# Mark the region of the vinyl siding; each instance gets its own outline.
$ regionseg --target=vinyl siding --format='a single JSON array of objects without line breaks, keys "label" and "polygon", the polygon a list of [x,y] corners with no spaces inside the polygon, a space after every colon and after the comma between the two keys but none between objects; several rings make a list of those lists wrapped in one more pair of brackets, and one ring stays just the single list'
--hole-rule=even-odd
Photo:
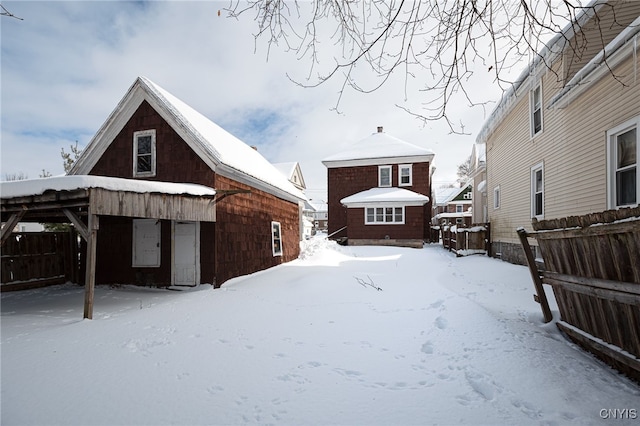
[{"label": "vinyl siding", "polygon": [[[543,92],[543,132],[534,138],[529,137],[529,91],[523,91],[516,105],[487,139],[487,184],[489,215],[492,226],[492,240],[517,243],[516,228],[521,226],[530,229],[531,218],[530,171],[532,166],[540,162],[544,162],[544,218],[548,219],[600,211],[607,209],[606,192],[606,131],[631,118],[640,115],[640,81],[638,57],[629,56],[613,70],[617,80],[608,72],[563,109],[547,109],[550,98],[557,92],[557,77],[551,71],[542,76]],[[501,208],[493,210],[493,190],[498,184],[501,190]]]},{"label": "vinyl siding", "polygon": [[579,32],[570,41],[571,48],[567,48],[563,55],[564,65],[567,81],[572,77],[612,40],[625,28],[630,24],[640,15],[640,2],[636,0],[610,0],[607,4],[603,5],[597,12],[597,19],[593,18],[583,26]]}]

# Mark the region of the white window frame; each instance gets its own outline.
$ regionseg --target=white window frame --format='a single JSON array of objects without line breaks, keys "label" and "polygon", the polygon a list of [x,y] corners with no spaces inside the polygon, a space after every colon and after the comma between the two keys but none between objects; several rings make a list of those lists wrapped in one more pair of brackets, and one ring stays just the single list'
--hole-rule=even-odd
[{"label": "white window frame", "polygon": [[464,209],[463,205],[456,205],[456,213],[462,213]]},{"label": "white window frame", "polygon": [[274,257],[283,255],[282,238],[281,226],[280,222],[272,221],[271,224],[271,234],[272,252]]},{"label": "white window frame", "polygon": [[[398,186],[412,186],[412,164],[403,164],[398,166]],[[402,179],[402,171],[404,170],[408,170],[408,182],[403,184]]]},{"label": "white window frame", "polygon": [[[542,83],[538,82],[530,92],[530,134],[531,138],[535,137],[537,134],[542,133],[544,128],[543,111],[543,98]],[[539,110],[540,122],[540,129],[536,131],[535,126],[535,115]],[[536,99],[536,92],[539,92],[539,99]]]},{"label": "white window frame", "polygon": [[[381,187],[391,187],[392,185],[392,166],[390,165],[382,165],[378,167],[378,186]],[[382,171],[384,170],[388,170],[388,175],[389,183],[384,185],[383,186],[382,177]]]},{"label": "white window frame", "polygon": [[499,185],[494,188],[493,193],[493,206],[494,210],[498,209],[500,208],[501,198],[501,194],[500,187]]},{"label": "white window frame", "polygon": [[[545,193],[544,183],[545,179],[544,166],[543,162],[541,162],[531,167],[531,198],[530,196],[531,204],[531,218],[535,218],[539,220],[544,218],[545,206]],[[536,184],[537,182],[536,177],[539,172],[541,175],[541,186],[539,189]],[[541,211],[538,215],[536,209],[538,198],[538,194],[540,197],[540,207]]]},{"label": "white window frame", "polygon": [[[138,131],[134,132],[133,137],[133,177],[151,177],[156,175],[156,129],[149,129],[151,130]],[[144,155],[151,155],[151,171],[138,171],[138,144],[139,138],[151,136],[151,152]]]},{"label": "white window frame", "polygon": [[[365,225],[405,225],[405,206],[395,206],[372,206],[364,208],[364,217]],[[373,209],[373,220],[368,219],[370,218],[369,211]],[[399,211],[401,214],[401,218],[399,221],[397,215]],[[391,214],[386,210],[391,208]],[[389,221],[389,213],[391,216]]]},{"label": "white window frame", "polygon": [[[640,116],[637,116],[611,129],[606,132],[607,156],[607,203],[609,209],[638,206],[640,203],[640,126]],[[617,144],[617,137],[633,129],[636,129],[636,160],[635,164],[636,176],[636,197],[635,204],[631,204],[619,205],[617,201],[617,173],[619,170],[617,166],[618,151]],[[633,168],[635,166],[627,166],[625,169]]]}]

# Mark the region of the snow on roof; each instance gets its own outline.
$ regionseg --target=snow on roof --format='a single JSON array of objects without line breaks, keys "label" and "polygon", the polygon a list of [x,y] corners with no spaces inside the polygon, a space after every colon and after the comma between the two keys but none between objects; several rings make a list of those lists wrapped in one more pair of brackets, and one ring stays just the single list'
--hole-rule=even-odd
[{"label": "snow on roof", "polygon": [[371,204],[397,203],[407,205],[423,205],[429,201],[429,197],[406,189],[394,187],[390,187],[388,188],[374,188],[360,192],[344,198],[341,201],[342,204],[349,206],[357,207],[358,205]]},{"label": "snow on roof", "polygon": [[328,210],[328,204],[325,202],[320,202],[310,201],[310,203],[309,203],[313,208],[316,211],[320,212],[322,211],[323,212]]},{"label": "snow on roof", "polygon": [[296,162],[283,162],[281,163],[272,163],[273,166],[289,179],[293,174],[298,163]]},{"label": "snow on roof", "polygon": [[472,213],[471,211],[468,211],[464,212],[452,212],[440,213],[434,216],[434,219],[447,218],[468,217],[472,217]]},{"label": "snow on roof", "polygon": [[460,190],[460,188],[450,187],[443,188],[437,188],[434,190],[435,202],[437,205],[445,203],[454,197]]},{"label": "snow on roof", "polygon": [[188,105],[145,77],[140,77],[141,81],[160,98],[176,117],[184,124],[191,127],[201,144],[220,162],[246,174],[283,190],[299,198],[304,199],[304,195],[297,188],[257,151],[228,132]]},{"label": "snow on roof", "polygon": [[399,139],[384,132],[379,131],[355,143],[348,149],[342,152],[329,156],[322,161],[323,163],[341,161],[382,158],[397,157],[431,157],[424,161],[429,161],[434,155],[433,151],[429,149],[417,146]]},{"label": "snow on roof", "polygon": [[174,129],[207,165],[217,173],[242,182],[291,201],[304,199],[304,195],[268,161],[258,152],[214,123],[206,117],[150,80],[139,76],[85,149],[69,174],[88,174],[126,123],[142,101],[147,101]]},{"label": "snow on roof", "polygon": [[214,189],[202,185],[167,182],[128,179],[100,176],[75,175],[14,181],[0,182],[0,197],[4,199],[16,197],[40,195],[49,190],[62,191],[70,191],[91,188],[100,188],[110,190],[143,193],[185,194],[197,196],[212,196],[216,193]]}]

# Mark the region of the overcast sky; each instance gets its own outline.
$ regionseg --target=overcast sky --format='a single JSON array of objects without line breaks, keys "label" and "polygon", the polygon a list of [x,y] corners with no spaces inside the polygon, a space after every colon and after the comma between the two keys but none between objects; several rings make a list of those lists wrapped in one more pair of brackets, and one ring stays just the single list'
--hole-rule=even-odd
[{"label": "overcast sky", "polygon": [[[380,90],[370,94],[347,92],[340,102],[340,114],[332,110],[338,100],[339,80],[313,88],[302,88],[291,82],[286,73],[302,81],[309,71],[309,63],[282,49],[272,48],[268,57],[265,42],[253,43],[257,27],[250,13],[239,20],[224,17],[228,1],[189,2],[165,1],[140,2],[48,1],[2,1],[3,6],[22,19],[0,18],[2,51],[1,62],[1,179],[19,172],[36,179],[44,170],[55,175],[64,173],[60,151],[76,142],[83,149],[139,75],[147,77],[250,145],[255,145],[270,162],[298,161],[301,165],[311,199],[323,199],[326,189],[326,170],[320,160],[344,149],[383,126],[387,133],[435,152],[435,184],[456,181],[456,168],[470,153],[477,133],[494,106],[470,108],[461,98],[453,110],[453,118],[464,123],[466,135],[450,134],[447,123],[437,122],[425,125],[395,105],[419,108],[422,97],[412,85],[405,100],[404,79],[399,75]],[[502,90],[481,72],[473,86],[483,101],[499,101]],[[422,83],[418,74],[415,87]]]}]

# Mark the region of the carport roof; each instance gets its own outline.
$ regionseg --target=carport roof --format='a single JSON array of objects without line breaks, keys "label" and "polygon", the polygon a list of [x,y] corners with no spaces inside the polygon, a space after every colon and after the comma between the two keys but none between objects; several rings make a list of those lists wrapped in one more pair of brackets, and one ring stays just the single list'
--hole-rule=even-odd
[{"label": "carport roof", "polygon": [[4,182],[0,182],[0,196],[3,200],[9,198],[40,195],[49,190],[56,191],[71,191],[80,189],[99,188],[115,191],[123,191],[141,193],[154,193],[200,195],[214,196],[216,192],[213,188],[195,184],[128,179],[102,176],[80,175],[71,175],[46,178]]},{"label": "carport roof", "polygon": [[70,211],[77,216],[86,216],[86,214],[192,221],[215,221],[215,202],[216,190],[202,185],[193,184],[118,178],[99,176],[72,175],[40,179],[6,182],[0,183],[0,191],[2,220],[7,221],[11,215],[16,214],[20,221],[34,221],[42,223],[68,221]]}]

